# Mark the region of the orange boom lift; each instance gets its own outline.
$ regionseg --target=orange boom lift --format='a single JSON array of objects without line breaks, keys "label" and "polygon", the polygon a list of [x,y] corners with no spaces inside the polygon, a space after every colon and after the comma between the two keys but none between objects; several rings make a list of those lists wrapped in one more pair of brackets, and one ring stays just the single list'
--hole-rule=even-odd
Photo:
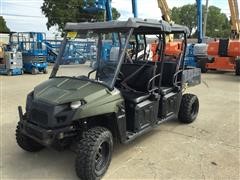
[{"label": "orange boom lift", "polygon": [[231,36],[232,40],[226,39],[220,39],[219,41],[211,42],[208,45],[208,55],[213,58],[210,62],[206,63],[205,70],[204,68],[203,72],[207,72],[207,70],[216,70],[231,71],[235,71],[236,75],[240,75],[240,42],[239,38],[240,30],[240,22],[239,17],[238,4],[237,0],[228,0],[231,14]]}]

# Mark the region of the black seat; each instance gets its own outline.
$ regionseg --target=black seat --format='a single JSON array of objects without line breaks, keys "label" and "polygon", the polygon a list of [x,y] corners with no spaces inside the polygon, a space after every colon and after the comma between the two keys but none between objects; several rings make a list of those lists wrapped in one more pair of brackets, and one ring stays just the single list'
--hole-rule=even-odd
[{"label": "black seat", "polygon": [[149,80],[153,77],[153,72],[154,68],[152,65],[144,64],[146,65],[140,64],[123,64],[121,68],[121,72],[123,80],[124,81],[126,80],[125,85],[130,88],[128,89],[120,89],[122,93],[122,95],[126,101],[129,101],[136,104],[141,102],[147,99],[150,95],[150,93],[148,91],[148,84]]},{"label": "black seat", "polygon": [[150,96],[150,94],[143,93],[139,92],[133,92],[125,90],[122,90],[121,93],[125,100],[128,101],[133,102],[131,103],[137,104],[149,98]]},{"label": "black seat", "polygon": [[160,90],[161,94],[164,95],[170,93],[174,88],[174,83],[173,85],[174,77],[175,72],[176,74],[177,63],[173,61],[166,61],[168,62],[164,62],[162,77],[162,82]]},{"label": "black seat", "polygon": [[144,93],[148,93],[148,83],[153,76],[154,66],[146,64],[145,65],[137,64],[123,64],[121,68],[121,73],[123,77],[122,77],[125,82],[127,86],[136,91],[142,92]]}]

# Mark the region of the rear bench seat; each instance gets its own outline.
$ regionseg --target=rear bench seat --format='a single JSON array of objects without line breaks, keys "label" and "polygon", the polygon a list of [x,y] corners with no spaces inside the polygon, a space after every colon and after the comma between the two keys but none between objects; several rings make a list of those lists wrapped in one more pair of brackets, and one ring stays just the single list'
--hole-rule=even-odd
[{"label": "rear bench seat", "polygon": [[[123,97],[127,100],[131,101],[135,103],[139,103],[139,102],[143,101],[149,97],[148,88],[148,84],[149,80],[153,77],[153,74],[154,66],[146,64],[143,68],[142,66],[144,65],[140,64],[122,64],[121,71],[121,72],[123,76],[123,80],[128,77],[135,73],[130,79],[126,81],[126,85],[132,89],[133,89],[137,92],[128,91],[130,90],[121,90]],[[141,69],[141,70],[138,69],[142,68]]]},{"label": "rear bench seat", "polygon": [[[135,103],[138,103],[148,98],[149,97],[148,88],[148,84],[149,80],[153,77],[154,67],[154,62],[149,61],[145,64],[143,68],[133,76],[126,82],[127,86],[137,91],[138,92],[132,92],[128,90],[121,90],[123,97]],[[164,95],[172,91],[174,87],[173,85],[173,81],[174,75],[176,72],[177,63],[173,61],[166,61],[168,62],[164,62],[164,67],[162,77],[161,93],[163,95]],[[127,64],[122,64],[121,71],[123,78],[124,79],[130,76],[134,73],[146,63],[145,61],[137,61],[132,64],[126,63]],[[156,74],[159,74],[161,70],[161,62],[157,62]],[[159,86],[159,78],[156,78],[155,82],[155,86]]]},{"label": "rear bench seat", "polygon": [[[169,60],[169,57],[166,58],[168,58],[167,61],[164,62],[164,67],[162,76],[161,93],[163,95],[168,93],[173,90],[173,82],[174,74],[176,73],[177,63],[178,62]],[[155,62],[157,63],[156,74],[156,75],[160,73],[161,69],[161,62]],[[144,61],[134,61],[134,63],[143,65],[141,64],[147,63]],[[155,81],[155,86],[158,86],[159,84],[159,76]],[[151,66],[154,66],[154,62],[150,61],[148,61],[147,64]]]}]

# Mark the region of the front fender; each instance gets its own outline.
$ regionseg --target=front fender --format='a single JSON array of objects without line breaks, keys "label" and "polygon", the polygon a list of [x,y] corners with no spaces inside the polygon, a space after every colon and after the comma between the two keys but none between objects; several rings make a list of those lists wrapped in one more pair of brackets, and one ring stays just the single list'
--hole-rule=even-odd
[{"label": "front fender", "polygon": [[123,103],[124,100],[123,99],[120,94],[121,93],[111,94],[113,93],[108,93],[102,97],[98,99],[93,100],[93,101],[88,103],[81,108],[78,109],[73,118],[73,120],[76,120],[91,117],[101,115],[103,114],[116,113],[119,111],[119,105]]}]

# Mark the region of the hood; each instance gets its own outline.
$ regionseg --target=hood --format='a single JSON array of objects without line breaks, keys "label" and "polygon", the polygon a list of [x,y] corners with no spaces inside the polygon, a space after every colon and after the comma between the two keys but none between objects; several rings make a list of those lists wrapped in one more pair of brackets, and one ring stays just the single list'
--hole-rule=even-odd
[{"label": "hood", "polygon": [[95,83],[88,81],[76,79],[66,78],[62,77],[64,78],[52,78],[42,83],[36,87],[35,86],[34,93],[34,100],[38,100],[52,104],[62,104],[75,101],[82,100],[83,100],[88,103],[91,102],[108,94],[108,91],[106,87],[100,84]]}]

